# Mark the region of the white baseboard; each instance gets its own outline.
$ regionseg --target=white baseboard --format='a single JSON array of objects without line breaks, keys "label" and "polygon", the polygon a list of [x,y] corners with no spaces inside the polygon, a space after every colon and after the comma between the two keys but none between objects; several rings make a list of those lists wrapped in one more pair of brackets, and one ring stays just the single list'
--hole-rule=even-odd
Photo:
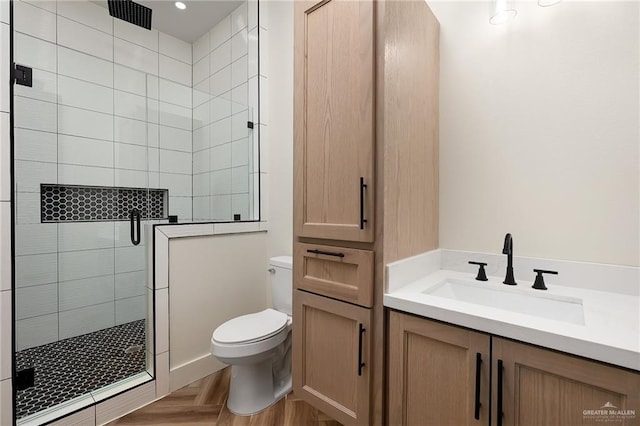
[{"label": "white baseboard", "polygon": [[170,383],[170,391],[172,392],[222,369],[226,367],[227,365],[219,361],[210,354],[206,354],[188,362],[171,368],[169,373]]}]

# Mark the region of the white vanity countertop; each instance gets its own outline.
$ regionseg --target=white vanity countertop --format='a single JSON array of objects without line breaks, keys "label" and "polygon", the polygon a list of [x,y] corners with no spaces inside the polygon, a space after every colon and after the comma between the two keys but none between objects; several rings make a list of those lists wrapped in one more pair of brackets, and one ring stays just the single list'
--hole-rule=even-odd
[{"label": "white vanity countertop", "polygon": [[499,290],[505,288],[506,292],[512,287],[502,284],[503,277],[488,276],[488,282],[474,281],[475,273],[433,268],[433,263],[426,276],[412,278],[398,285],[388,286],[394,290],[384,295],[384,305],[390,308],[496,335],[505,337],[633,369],[640,370],[640,296],[562,285],[553,285],[553,279],[546,278],[548,290],[544,291],[531,289],[532,282],[518,280],[517,291],[531,292],[533,296],[544,292],[544,297],[574,298],[583,299],[584,325],[534,316],[512,311],[422,293],[438,285],[445,279],[458,279]]}]

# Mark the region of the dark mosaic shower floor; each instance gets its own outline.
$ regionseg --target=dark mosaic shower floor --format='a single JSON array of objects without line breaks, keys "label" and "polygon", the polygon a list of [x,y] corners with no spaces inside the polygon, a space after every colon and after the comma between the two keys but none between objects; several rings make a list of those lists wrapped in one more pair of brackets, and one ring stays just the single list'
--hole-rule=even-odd
[{"label": "dark mosaic shower floor", "polygon": [[[17,418],[25,417],[131,376],[145,370],[145,320],[139,320],[107,329],[25,350],[16,353],[16,366],[18,371],[24,368],[35,367],[35,386],[22,391],[18,391],[16,409]],[[143,345],[141,350],[127,354],[124,350],[135,345]]]}]

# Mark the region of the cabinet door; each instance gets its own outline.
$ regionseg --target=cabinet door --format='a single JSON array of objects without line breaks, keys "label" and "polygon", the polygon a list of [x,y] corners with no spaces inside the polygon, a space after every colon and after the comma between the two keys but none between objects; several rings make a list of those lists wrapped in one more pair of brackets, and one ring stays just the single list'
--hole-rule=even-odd
[{"label": "cabinet door", "polygon": [[[493,337],[493,381],[494,385],[493,404],[493,424],[506,426],[547,425],[595,425],[605,423],[612,423],[626,425],[640,425],[640,374],[549,350]],[[635,416],[618,410],[635,410]],[[499,375],[501,369],[502,374],[501,381]],[[504,416],[498,415],[501,410]]]},{"label": "cabinet door", "polygon": [[301,289],[367,307],[373,307],[373,283],[374,255],[372,251],[312,244],[296,243],[294,251],[294,288]]},{"label": "cabinet door", "polygon": [[371,310],[297,290],[294,293],[293,351],[293,384],[295,395],[343,424],[368,424],[369,420],[370,334]]},{"label": "cabinet door", "polygon": [[489,396],[490,336],[473,331],[391,311],[389,320],[388,397],[388,416],[390,425],[432,425],[437,426],[488,425]]},{"label": "cabinet door", "polygon": [[374,107],[373,0],[329,0],[320,2],[312,1],[296,1],[295,6],[295,62],[294,104],[295,172],[294,183],[295,202],[294,211],[295,232],[297,236],[352,241],[373,242],[374,170]]}]

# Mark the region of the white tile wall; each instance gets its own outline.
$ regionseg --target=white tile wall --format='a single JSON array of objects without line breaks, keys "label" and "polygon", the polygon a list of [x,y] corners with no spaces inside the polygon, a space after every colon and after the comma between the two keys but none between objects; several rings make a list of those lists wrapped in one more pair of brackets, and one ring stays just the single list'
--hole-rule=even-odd
[{"label": "white tile wall", "polygon": [[57,283],[26,287],[16,289],[16,319],[19,320],[50,314],[55,314],[58,310],[58,287]]},{"label": "white tile wall", "polygon": [[56,42],[56,14],[20,1],[14,1],[13,17],[14,19],[14,30],[27,34],[52,42]]},{"label": "white tile wall", "polygon": [[[58,74],[67,76],[113,88],[114,80],[114,67],[117,71],[117,68],[113,66],[111,62],[80,52],[60,46],[57,46],[57,58]],[[17,46],[16,51],[21,48]]]},{"label": "white tile wall", "polygon": [[57,18],[57,44],[111,61],[114,59],[114,40],[111,35],[82,24],[63,17],[59,15]]},{"label": "white tile wall", "polygon": [[161,78],[159,81],[159,100],[164,102],[176,104],[183,107],[189,108],[192,106],[191,93],[192,91],[189,85],[184,85]]},{"label": "white tile wall", "polygon": [[14,99],[14,127],[53,132],[57,132],[57,124],[56,120],[57,116],[56,104],[42,101],[15,96]]},{"label": "white tile wall", "polygon": [[192,67],[191,65],[162,54],[159,57],[159,75],[160,77],[186,85],[191,86],[192,82]]},{"label": "white tile wall", "polygon": [[4,112],[0,112],[0,159],[6,159],[0,162],[0,201],[9,201],[11,197],[10,167],[9,163],[10,155],[10,142],[9,137],[10,127],[9,114]]},{"label": "white tile wall", "polygon": [[16,183],[15,189],[19,192],[25,192],[40,193],[40,183],[56,183],[56,165],[53,163],[41,163],[30,161],[16,160],[14,163],[14,167]]},{"label": "white tile wall", "polygon": [[146,318],[146,297],[143,295],[129,298],[121,299],[115,301],[115,317],[116,325],[122,324]]},{"label": "white tile wall", "polygon": [[79,185],[112,186],[114,185],[114,170],[110,168],[83,166],[60,164],[58,167],[58,184]]},{"label": "white tile wall", "polygon": [[108,114],[81,109],[67,106],[58,105],[58,132],[64,134],[87,137],[96,139],[109,140],[113,140],[114,130],[114,119],[112,114]]},{"label": "white tile wall", "polygon": [[132,272],[122,273],[115,275],[115,298],[118,299],[127,298],[135,296],[143,296],[145,293],[145,287],[147,272],[145,271],[136,271]]},{"label": "white tile wall", "polygon": [[114,86],[116,89],[142,96],[147,96],[147,86],[145,73],[119,64],[114,64],[113,68],[114,74]]},{"label": "white tile wall", "polygon": [[175,127],[191,131],[192,129],[192,112],[191,108],[184,107],[164,102],[159,102],[159,123],[166,126]]},{"label": "white tile wall", "polygon": [[114,297],[114,275],[106,275],[104,276],[94,277],[77,280],[67,281],[61,281],[59,284],[59,311],[65,311],[82,308],[88,306],[107,303],[113,301]]},{"label": "white tile wall", "polygon": [[114,94],[114,112],[116,116],[125,117],[138,120],[145,121],[147,120],[147,101],[146,97],[122,91],[116,90]]},{"label": "white tile wall", "polygon": [[164,33],[159,33],[159,53],[173,58],[188,64],[192,64],[192,48],[190,43],[186,42]]},{"label": "white tile wall", "polygon": [[[118,64],[124,65],[131,68],[148,73],[156,75],[158,74],[158,65],[159,61],[158,54],[154,51],[130,42],[117,38],[114,41],[114,61]],[[125,23],[127,25],[133,25]]]},{"label": "white tile wall", "polygon": [[14,33],[14,61],[18,64],[26,65],[56,73],[56,48],[55,44],[20,33]]},{"label": "white tile wall", "polygon": [[12,424],[13,420],[13,404],[12,379],[6,379],[1,381],[0,382],[0,424],[7,425]]},{"label": "white tile wall", "polygon": [[104,10],[96,7],[92,4],[88,2],[76,1],[57,1],[57,14],[65,17],[71,20],[82,23],[96,29],[109,34],[113,34],[113,20],[110,15],[104,13]]},{"label": "white tile wall", "polygon": [[32,69],[32,87],[17,85],[14,86],[14,95],[51,102],[57,102],[57,95],[58,91],[57,86],[57,79],[56,74],[47,71],[36,69]]},{"label": "white tile wall", "polygon": [[46,315],[16,321],[16,330],[17,350],[38,346],[53,342],[58,340],[58,313],[54,314]]},{"label": "white tile wall", "polygon": [[52,254],[22,256],[16,256],[15,260],[16,288],[27,286],[58,282],[58,271],[57,254]]},{"label": "white tile wall", "polygon": [[114,314],[115,310],[115,304],[112,300],[111,302],[74,309],[67,311],[63,311],[58,314],[59,318],[59,331],[60,339],[68,338],[85,334],[106,328],[115,326]]},{"label": "white tile wall", "polygon": [[15,241],[16,246],[15,250],[16,256],[39,254],[54,253],[57,251],[58,241],[57,224],[47,224],[37,223],[35,224],[17,224],[15,227],[16,240]]},{"label": "white tile wall", "polygon": [[144,269],[145,265],[145,249],[143,245],[138,246],[120,247],[115,248],[115,272],[120,273],[138,271]]},{"label": "white tile wall", "polygon": [[[15,159],[22,160],[27,160],[43,162],[55,162],[57,158],[57,137],[55,133],[42,132],[16,128],[14,131],[14,140],[15,138],[14,153]],[[0,158],[9,158],[4,156],[4,150],[0,149]],[[2,127],[1,120],[4,120],[4,113],[0,117],[0,132]],[[4,185],[8,177],[2,177],[0,179]],[[0,145],[4,145],[4,141],[0,141]],[[9,192],[6,192],[6,197],[9,197]],[[11,191],[8,187],[4,191]]]},{"label": "white tile wall", "polygon": [[60,134],[58,137],[58,162],[62,164],[85,165],[99,167],[114,168],[114,144],[110,141],[99,140]]},{"label": "white tile wall", "polygon": [[148,166],[147,159],[147,148],[144,146],[128,144],[115,143],[114,145],[115,167],[119,169],[124,169],[146,171]]},{"label": "white tile wall", "polygon": [[[200,217],[208,212],[217,219],[232,220],[232,210],[237,210],[245,220],[258,215],[253,215],[254,196],[248,192],[258,187],[248,175],[257,165],[258,154],[252,151],[257,146],[258,126],[252,131],[247,130],[247,121],[257,122],[258,92],[258,14],[256,2],[245,2],[209,31],[209,37],[203,37],[193,44],[193,76],[194,84],[193,137],[194,197],[194,214]],[[209,66],[208,90],[211,97],[208,102],[202,92],[207,87],[205,75],[207,62]],[[209,166],[209,180],[202,174],[207,172]],[[207,109],[210,115],[207,121],[206,115]],[[243,172],[247,172],[247,176],[239,176]],[[202,199],[208,195],[210,200]],[[209,152],[207,164],[207,148]]]},{"label": "white tile wall", "polygon": [[59,266],[58,276],[60,281],[72,280],[112,274],[114,270],[114,249],[98,249],[96,250],[65,252],[58,253],[58,268]]},{"label": "white tile wall", "polygon": [[159,126],[159,148],[164,149],[192,153],[192,132],[188,130],[165,126]]},{"label": "white tile wall", "polygon": [[192,174],[192,157],[191,153],[172,151],[161,149],[160,152],[160,171],[163,172],[183,174]]},{"label": "white tile wall", "polygon": [[115,37],[125,40],[128,40],[151,51],[158,52],[158,39],[159,33],[156,29],[148,30],[119,19],[114,19],[114,33]]},{"label": "white tile wall", "polygon": [[115,130],[114,139],[116,142],[120,142],[145,146],[146,145],[147,129],[147,123],[141,121],[123,117],[114,117],[115,125]]},{"label": "white tile wall", "polygon": [[3,343],[0,346],[0,380],[4,380],[11,377],[12,373],[12,360],[11,345],[10,343],[12,339],[11,335],[12,331],[12,294],[11,290],[0,291],[0,341]]},{"label": "white tile wall", "polygon": [[[83,223],[61,223],[57,224],[57,231],[58,251],[60,252],[90,250],[113,248],[113,244],[114,230],[114,222],[85,222]],[[45,226],[56,226],[55,224],[45,224]]]},{"label": "white tile wall", "polygon": [[[9,201],[0,201],[0,291],[11,290],[11,206]],[[1,158],[8,158],[6,157],[0,157]]]}]

